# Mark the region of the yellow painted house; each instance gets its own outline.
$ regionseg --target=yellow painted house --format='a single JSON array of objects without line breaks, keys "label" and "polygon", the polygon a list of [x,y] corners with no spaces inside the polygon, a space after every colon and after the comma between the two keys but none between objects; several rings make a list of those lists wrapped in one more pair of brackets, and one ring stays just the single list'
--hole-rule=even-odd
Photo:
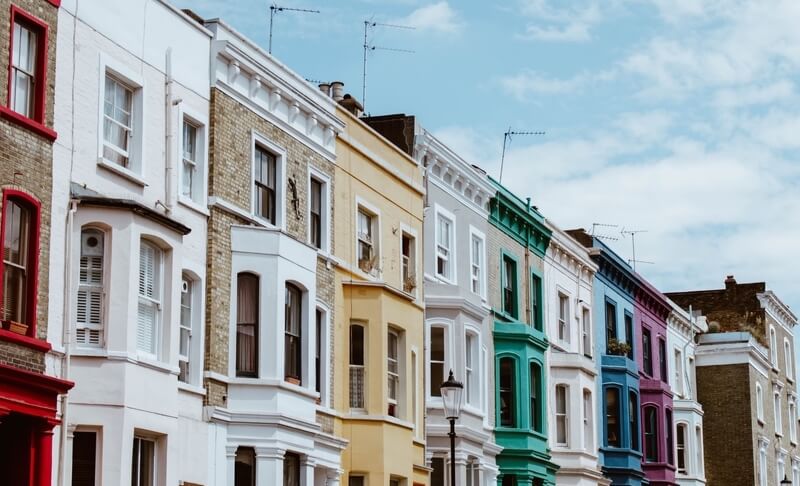
[{"label": "yellow painted house", "polygon": [[421,264],[424,185],[421,166],[345,109],[339,106],[337,114],[346,124],[336,143],[335,193],[333,202],[336,216],[333,250],[336,262],[334,378],[335,434],[350,441],[342,456],[343,486],[402,486],[429,485],[429,470],[425,464],[424,396],[424,362],[425,354]]}]

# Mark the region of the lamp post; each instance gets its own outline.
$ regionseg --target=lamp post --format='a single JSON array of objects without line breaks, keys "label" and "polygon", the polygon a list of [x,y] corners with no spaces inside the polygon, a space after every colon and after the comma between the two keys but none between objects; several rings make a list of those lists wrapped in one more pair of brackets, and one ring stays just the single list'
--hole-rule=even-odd
[{"label": "lamp post", "polygon": [[451,455],[450,482],[451,486],[455,486],[455,421],[459,418],[462,404],[463,384],[455,380],[452,369],[451,369],[447,380],[441,386],[441,393],[446,420],[447,418],[450,423],[450,430],[449,434],[450,440]]}]

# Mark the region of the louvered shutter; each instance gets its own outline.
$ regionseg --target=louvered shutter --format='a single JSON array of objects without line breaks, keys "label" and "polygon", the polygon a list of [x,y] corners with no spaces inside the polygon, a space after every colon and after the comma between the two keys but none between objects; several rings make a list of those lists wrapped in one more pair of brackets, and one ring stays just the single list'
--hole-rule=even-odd
[{"label": "louvered shutter", "polygon": [[80,260],[79,277],[79,287],[77,296],[76,323],[76,342],[82,346],[102,346],[103,306],[103,256],[82,256]]},{"label": "louvered shutter", "polygon": [[151,354],[156,354],[157,314],[159,309],[157,276],[159,251],[151,245],[142,241],[140,247],[139,278],[139,297],[137,321],[137,349]]}]

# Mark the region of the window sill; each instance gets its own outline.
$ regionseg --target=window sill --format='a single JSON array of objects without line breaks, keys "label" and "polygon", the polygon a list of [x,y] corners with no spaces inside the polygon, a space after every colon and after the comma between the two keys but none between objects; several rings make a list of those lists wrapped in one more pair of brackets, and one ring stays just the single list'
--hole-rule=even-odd
[{"label": "window sill", "polygon": [[53,143],[57,138],[57,132],[49,128],[38,122],[16,112],[5,106],[0,106],[0,116],[23,128],[27,129],[48,140]]},{"label": "window sill", "polygon": [[10,342],[36,350],[42,352],[47,352],[51,350],[51,345],[47,342],[39,339],[9,331],[5,329],[0,329],[0,340],[3,341]]},{"label": "window sill", "polygon": [[206,396],[206,391],[203,387],[182,382],[178,380],[177,388],[178,386],[178,390],[193,394],[200,396]]},{"label": "window sill", "polygon": [[452,285],[457,285],[457,283],[453,280],[442,275],[437,273],[435,276],[436,280],[440,283],[442,283]]},{"label": "window sill", "polygon": [[120,166],[101,157],[98,160],[98,166],[106,169],[142,187],[147,187],[148,185],[140,175],[136,174],[130,170]]},{"label": "window sill", "polygon": [[207,208],[204,208],[203,205],[183,196],[179,196],[178,203],[206,217],[210,216],[210,213]]},{"label": "window sill", "polygon": [[757,422],[762,426],[765,425],[765,422],[763,418],[757,418]]}]

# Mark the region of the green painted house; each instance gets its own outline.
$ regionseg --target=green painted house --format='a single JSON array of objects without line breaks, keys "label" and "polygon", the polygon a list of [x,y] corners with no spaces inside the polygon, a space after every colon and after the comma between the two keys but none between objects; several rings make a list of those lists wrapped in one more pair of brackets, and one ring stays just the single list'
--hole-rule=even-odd
[{"label": "green painted house", "polygon": [[494,316],[495,383],[496,405],[495,435],[497,444],[504,448],[497,458],[501,484],[505,486],[528,486],[555,485],[555,473],[559,467],[552,462],[548,445],[547,416],[547,368],[545,353],[549,345],[543,320],[543,261],[552,233],[544,224],[544,219],[528,201],[523,201],[492,179],[497,189],[496,195],[490,202],[490,231],[488,248],[490,269],[489,300]]}]

